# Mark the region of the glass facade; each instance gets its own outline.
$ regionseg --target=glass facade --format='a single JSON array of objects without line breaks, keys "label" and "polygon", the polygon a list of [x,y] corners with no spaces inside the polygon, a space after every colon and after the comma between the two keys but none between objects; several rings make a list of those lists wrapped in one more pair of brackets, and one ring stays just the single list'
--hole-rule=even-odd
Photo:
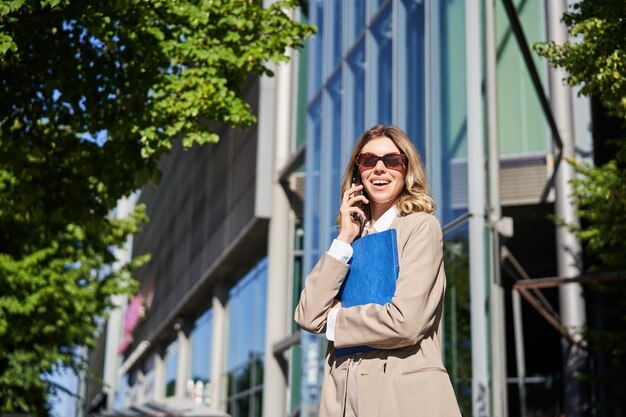
[{"label": "glass facade", "polygon": [[267,260],[263,259],[251,270],[229,291],[229,326],[227,372],[228,388],[227,405],[228,413],[234,417],[252,417],[261,416],[262,410],[263,376],[263,357],[265,338],[265,323],[267,272]]},{"label": "glass facade", "polygon": [[[469,212],[469,171],[478,166],[485,166],[486,155],[474,150],[485,147],[485,139],[472,130],[472,138],[468,140],[468,107],[467,62],[484,62],[484,57],[474,57],[466,45],[466,13],[464,0],[431,1],[415,0],[349,0],[343,1],[313,0],[308,3],[310,21],[320,29],[308,46],[309,74],[307,82],[305,228],[303,271],[306,276],[336,234],[335,221],[339,204],[339,186],[353,145],[363,131],[376,124],[396,124],[406,132],[422,155],[437,208],[437,215],[444,229],[444,251],[448,283],[444,317],[444,358],[464,415],[469,416],[476,412],[478,398],[492,365],[490,312],[478,307],[477,297],[470,297],[470,289],[485,288],[485,298],[489,299],[489,281],[493,276],[487,230],[474,228],[470,247],[470,224],[477,224]],[[550,136],[545,117],[508,18],[501,2],[496,2],[497,131],[501,159],[499,181],[501,203],[505,210],[524,204],[531,204],[535,214],[540,194],[550,173]],[[546,39],[544,3],[514,0],[517,14],[528,43]],[[320,383],[315,378],[316,353],[324,352],[324,339],[302,333],[304,403],[315,404],[315,396],[309,393],[312,386]],[[546,64],[534,55],[534,63],[543,81],[547,78]],[[505,313],[503,318],[508,332],[513,323]],[[547,371],[540,376],[546,380],[559,378]],[[484,106],[484,97],[471,97],[479,105]],[[551,366],[543,361],[540,365],[543,372]],[[522,223],[527,217],[517,215],[516,222]],[[468,149],[473,150],[472,159],[468,161]],[[528,249],[518,249],[521,257]],[[551,276],[546,268],[542,276]],[[508,339],[506,349],[513,349]],[[508,370],[509,380],[515,373]]]},{"label": "glass facade", "polygon": [[443,225],[466,213],[468,204],[467,197],[467,125],[465,63],[465,21],[464,2],[459,0],[427,3],[433,8],[429,12],[429,20],[431,27],[429,65],[429,82],[430,90],[426,104],[426,110],[430,116],[427,120],[429,133],[426,143],[427,152],[426,159],[426,167],[431,185],[431,189],[436,201],[438,215]]},{"label": "glass facade", "polygon": [[[322,28],[312,40],[308,60],[315,63],[309,72],[307,114],[307,150],[305,216],[304,271],[309,271],[337,234],[335,222],[340,200],[339,187],[353,145],[364,130],[376,124],[395,124],[405,130],[422,155],[438,206],[438,216],[443,226],[467,213],[467,141],[465,87],[464,2],[460,0],[441,2],[427,2],[414,0],[381,0],[336,2],[310,1],[309,15],[312,22]],[[444,236],[449,285],[446,301],[445,344],[445,359],[465,415],[471,415],[471,343],[469,299],[469,251],[467,222]],[[307,334],[302,340],[303,351],[324,352],[324,339],[310,339]],[[316,357],[305,354],[303,366],[309,372]],[[303,387],[310,388],[311,377],[304,377]],[[310,349],[310,343],[319,345],[317,349]],[[327,45],[324,49],[314,45]]]}]

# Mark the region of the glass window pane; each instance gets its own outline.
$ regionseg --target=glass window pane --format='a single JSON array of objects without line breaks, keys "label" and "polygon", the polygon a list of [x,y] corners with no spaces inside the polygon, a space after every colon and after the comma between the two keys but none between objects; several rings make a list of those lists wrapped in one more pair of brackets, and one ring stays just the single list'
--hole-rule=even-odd
[{"label": "glass window pane", "polygon": [[346,85],[346,154],[343,159],[346,162],[349,157],[348,153],[351,151],[359,136],[365,129],[365,43],[362,39],[347,58]]},{"label": "glass window pane", "polygon": [[342,120],[342,82],[341,73],[337,73],[330,81],[328,85],[327,92],[328,103],[326,107],[327,111],[328,128],[327,137],[325,143],[328,145],[326,149],[326,160],[329,164],[328,168],[324,171],[330,175],[326,175],[327,192],[324,193],[327,203],[325,208],[329,211],[325,214],[327,219],[325,241],[322,243],[322,247],[327,247],[330,243],[336,234],[336,224],[335,220],[339,209],[339,196],[340,190],[341,170]]},{"label": "glass window pane", "polygon": [[[229,400],[235,393],[236,395],[236,375],[234,371],[227,375],[227,380],[228,394]],[[231,401],[228,401],[229,407],[231,407]]]},{"label": "glass window pane", "polygon": [[[299,300],[301,290],[302,290],[304,281],[303,260],[303,250],[304,230],[301,223],[299,222],[294,225],[294,242],[293,271],[292,302],[291,307],[293,312],[294,312]],[[291,314],[292,320],[291,331],[296,332],[300,329],[293,319],[293,314]]]},{"label": "glass window pane", "polygon": [[[511,26],[504,10],[500,2],[496,2],[496,26],[497,30],[496,39],[498,47],[497,76],[498,130],[500,153],[504,155],[516,155],[540,152],[546,152],[550,149],[547,123],[527,69],[518,46],[511,34]],[[518,10],[520,21],[529,44],[545,39],[543,5],[537,2],[529,2]],[[533,54],[536,68],[541,68],[545,65],[537,54]],[[539,76],[544,76],[544,71],[539,71]]]},{"label": "glass window pane", "polygon": [[255,393],[253,397],[253,417],[262,417],[262,393],[258,392],[260,393]]},{"label": "glass window pane", "polygon": [[385,1],[386,0],[370,0],[370,19],[373,15],[374,17],[378,11],[378,10],[380,7]]},{"label": "glass window pane", "polygon": [[392,120],[392,39],[391,4],[387,4],[372,26],[372,48],[370,86],[370,91],[368,103],[370,106],[370,115],[369,125],[380,124],[390,124]]},{"label": "glass window pane", "polygon": [[252,370],[251,366],[251,362],[244,366],[239,368],[235,371],[233,373],[235,379],[234,394],[248,389],[251,387],[251,374]]},{"label": "glass window pane", "polygon": [[294,151],[300,148],[300,146],[306,141],[306,121],[307,93],[308,89],[306,89],[309,70],[309,57],[310,43],[307,42],[297,56],[297,80],[296,111],[295,122],[296,126],[295,131],[295,144]]},{"label": "glass window pane", "polygon": [[237,400],[235,404],[235,412],[233,416],[234,417],[250,417],[250,401],[249,397],[244,397],[242,398]]},{"label": "glass window pane", "polygon": [[334,1],[329,4],[333,7],[328,8],[331,14],[330,19],[330,26],[331,32],[327,37],[329,56],[328,65],[327,69],[328,73],[332,73],[341,59],[343,43],[343,1]]},{"label": "glass window pane", "polygon": [[252,382],[253,386],[258,386],[263,384],[264,364],[264,363],[261,357],[257,357],[253,360],[252,364],[253,370],[253,380]]},{"label": "glass window pane", "polygon": [[465,61],[465,41],[464,25],[465,17],[463,2],[456,1],[451,3],[445,11],[446,15],[446,31],[444,49],[442,53],[444,78],[443,83],[445,87],[444,93],[444,129],[448,128],[445,135],[448,146],[448,157],[453,158],[467,158],[467,127]]},{"label": "glass window pane", "polygon": [[290,412],[293,413],[296,409],[300,407],[301,397],[302,360],[302,349],[301,345],[296,345],[291,349],[290,366],[290,377],[289,381],[290,389]]},{"label": "glass window pane", "polygon": [[126,399],[128,392],[128,374],[125,374],[118,378],[113,406],[113,410],[120,410],[124,408],[126,404]]},{"label": "glass window pane", "polygon": [[324,17],[323,0],[311,0],[309,3],[309,9],[310,23],[317,26],[317,33],[313,35],[310,45],[311,45],[310,50],[312,52],[310,61],[311,67],[309,82],[309,93],[314,94],[318,91],[322,83],[322,72],[324,37]]},{"label": "glass window pane", "polygon": [[305,229],[308,231],[305,235],[305,240],[306,252],[309,256],[304,260],[305,264],[305,270],[309,271],[317,260],[320,244],[319,240],[320,216],[320,192],[321,148],[321,131],[322,127],[321,118],[321,99],[318,97],[310,106],[308,114],[307,156],[306,160],[305,199],[308,205],[305,211]]},{"label": "glass window pane", "polygon": [[425,38],[424,11],[424,2],[416,0],[401,0],[399,4],[398,23],[399,48],[397,69],[399,86],[397,92],[398,123],[405,131],[423,156],[425,155]]},{"label": "glass window pane", "polygon": [[229,293],[229,310],[230,314],[229,329],[228,368],[229,371],[247,362],[256,355],[261,355],[264,350],[265,318],[267,269],[267,262],[265,258],[245,275]]},{"label": "glass window pane", "polygon": [[189,366],[189,379],[187,382],[187,396],[204,404],[209,404],[211,365],[212,327],[213,317],[212,310],[209,310],[196,320],[190,336],[191,358]]},{"label": "glass window pane", "polygon": [[179,345],[178,341],[173,341],[168,347],[166,351],[165,358],[165,384],[166,382],[165,393],[166,397],[175,395],[176,377],[178,364],[179,350]]},{"label": "glass window pane", "polygon": [[445,224],[467,211],[467,124],[465,62],[465,23],[464,2],[459,0],[436,3],[434,20],[439,23],[441,36],[432,39],[433,43],[430,48],[431,58],[431,79],[429,80],[432,93],[430,111],[431,119],[429,123],[431,127],[429,146],[428,170],[433,193],[436,199],[441,222]]},{"label": "glass window pane", "polygon": [[[347,39],[348,49],[361,33],[365,27],[366,11],[366,3],[362,0],[348,0],[346,14],[347,12],[348,26]],[[343,2],[337,1],[338,4]]]}]

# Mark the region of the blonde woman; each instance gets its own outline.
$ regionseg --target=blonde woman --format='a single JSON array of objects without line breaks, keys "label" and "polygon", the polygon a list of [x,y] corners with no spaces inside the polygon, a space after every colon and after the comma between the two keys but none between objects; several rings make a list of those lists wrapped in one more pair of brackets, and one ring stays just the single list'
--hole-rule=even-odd
[{"label": "blonde woman", "polygon": [[[435,205],[429,193],[422,163],[417,150],[399,127],[378,125],[364,132],[353,150],[342,185],[342,197],[338,222],[339,235],[308,276],[295,313],[295,320],[303,329],[315,333],[325,333],[329,341],[324,370],[319,416],[324,417],[449,417],[459,417],[460,413],[449,377],[442,363],[441,320],[446,281],[443,262],[442,233],[438,220],[434,217]],[[395,292],[390,302],[383,305],[367,304],[344,308],[336,298],[349,269],[353,241],[362,236],[391,229],[396,229],[399,270]],[[364,345],[377,350],[336,357],[336,349]]]}]

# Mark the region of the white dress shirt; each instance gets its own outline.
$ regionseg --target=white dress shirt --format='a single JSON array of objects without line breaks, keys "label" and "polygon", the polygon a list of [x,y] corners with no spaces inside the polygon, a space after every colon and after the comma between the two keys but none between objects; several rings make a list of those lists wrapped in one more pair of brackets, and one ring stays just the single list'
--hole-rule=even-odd
[{"label": "white dress shirt", "polygon": [[[393,221],[398,215],[398,211],[395,205],[394,205],[385,212],[371,228],[369,220],[364,226],[362,236],[385,231],[389,229]],[[345,242],[335,239],[334,239],[327,253],[334,258],[347,264],[351,258],[353,253],[353,249],[351,245]],[[327,318],[327,323],[326,338],[330,341],[334,341],[336,320],[340,307],[336,306],[329,311]]]}]

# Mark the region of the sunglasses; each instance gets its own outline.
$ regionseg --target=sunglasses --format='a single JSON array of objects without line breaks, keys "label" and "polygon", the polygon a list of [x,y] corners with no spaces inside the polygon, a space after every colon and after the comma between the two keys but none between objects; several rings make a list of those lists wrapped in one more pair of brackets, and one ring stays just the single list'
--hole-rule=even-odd
[{"label": "sunglasses", "polygon": [[378,156],[374,154],[370,153],[362,153],[357,156],[356,160],[356,164],[361,170],[365,169],[369,169],[375,167],[378,161],[383,161],[383,164],[389,169],[397,170],[401,170],[406,167],[408,159],[406,155],[398,153],[390,153],[383,156]]}]

